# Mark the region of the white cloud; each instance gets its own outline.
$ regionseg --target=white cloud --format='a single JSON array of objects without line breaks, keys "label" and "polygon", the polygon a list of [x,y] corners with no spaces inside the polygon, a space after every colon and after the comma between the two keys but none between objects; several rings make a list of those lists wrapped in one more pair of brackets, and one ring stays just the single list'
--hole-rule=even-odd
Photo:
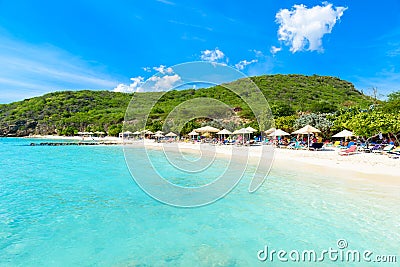
[{"label": "white cloud", "polygon": [[169,90],[174,87],[177,82],[181,81],[181,77],[177,74],[174,74],[172,68],[167,68],[162,65],[159,67],[154,67],[155,71],[156,70],[160,72],[146,80],[140,76],[131,78],[132,83],[130,85],[122,84],[122,83],[113,89],[114,92],[122,92],[126,93],[139,92],[161,91],[165,91]]},{"label": "white cloud", "polygon": [[146,86],[146,88],[149,87],[153,90],[151,91],[165,91],[171,89],[174,85],[177,82],[181,80],[181,77],[177,74],[173,74],[175,75],[165,75],[160,77],[158,76],[151,76],[153,77],[149,78],[149,81],[154,82],[154,85],[150,86]]},{"label": "white cloud", "polygon": [[173,69],[170,67],[167,68],[165,65],[161,65],[158,67],[153,67],[154,70],[161,73],[162,74],[171,74],[173,73]]},{"label": "white cloud", "polygon": [[201,60],[206,61],[213,62],[215,63],[220,61],[224,59],[225,58],[225,54],[220,50],[217,48],[213,49],[215,50],[207,50],[201,51]]},{"label": "white cloud", "polygon": [[290,51],[294,53],[300,51],[308,50],[309,51],[323,51],[322,42],[323,35],[330,33],[336,23],[341,17],[347,8],[345,7],[333,7],[331,3],[324,2],[322,6],[318,5],[308,9],[305,5],[294,5],[291,10],[285,9],[281,9],[276,15],[276,21],[279,25],[278,34],[279,40],[284,42],[286,45],[290,46]]},{"label": "white cloud", "polygon": [[256,57],[264,57],[264,56],[263,52],[255,49],[249,51],[254,52]]},{"label": "white cloud", "polygon": [[130,85],[120,84],[112,91],[116,92],[120,92],[127,93],[138,92],[143,91],[142,88],[142,87],[144,83],[144,78],[140,76],[132,78],[131,79],[132,83]]},{"label": "white cloud", "polygon": [[281,47],[271,46],[270,52],[274,55],[278,52],[282,50],[282,48]]},{"label": "white cloud", "polygon": [[239,63],[235,64],[235,66],[238,70],[242,70],[247,66],[254,63],[258,62],[258,60],[256,59],[254,59],[250,61],[244,60],[240,61]]},{"label": "white cloud", "polygon": [[146,72],[151,72],[151,68],[149,67],[142,67],[142,69]]}]

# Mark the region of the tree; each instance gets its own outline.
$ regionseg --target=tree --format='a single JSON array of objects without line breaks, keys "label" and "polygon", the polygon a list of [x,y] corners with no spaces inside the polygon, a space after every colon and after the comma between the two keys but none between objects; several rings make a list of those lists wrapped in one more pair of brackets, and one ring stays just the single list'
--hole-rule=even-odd
[{"label": "tree", "polygon": [[281,129],[289,133],[294,131],[294,125],[297,118],[297,116],[296,115],[293,115],[289,116],[279,117],[275,119],[275,127],[279,129]]},{"label": "tree", "polygon": [[116,125],[111,125],[108,129],[108,135],[111,136],[118,136],[122,131],[122,125],[120,124]]},{"label": "tree", "polygon": [[272,104],[270,108],[273,115],[277,117],[288,116],[293,115],[295,112],[291,105],[281,102],[277,102],[279,103]]},{"label": "tree", "polygon": [[334,112],[337,110],[337,106],[325,100],[320,100],[322,101],[314,102],[312,103],[311,107],[311,111],[315,113],[329,113]]},{"label": "tree", "polygon": [[306,125],[310,125],[315,127],[322,131],[328,132],[330,129],[334,124],[331,120],[326,117],[330,114],[320,114],[310,113],[312,114],[307,114],[302,116],[295,121],[294,125],[296,128],[300,128],[306,126]]}]

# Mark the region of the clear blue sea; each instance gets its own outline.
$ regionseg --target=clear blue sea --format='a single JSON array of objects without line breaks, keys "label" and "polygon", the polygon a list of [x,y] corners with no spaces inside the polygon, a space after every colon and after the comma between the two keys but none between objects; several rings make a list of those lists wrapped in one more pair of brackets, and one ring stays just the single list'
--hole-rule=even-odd
[{"label": "clear blue sea", "polygon": [[[198,208],[177,208],[163,204],[146,195],[132,179],[125,163],[122,148],[117,146],[96,146],[30,147],[30,143],[44,140],[0,138],[0,266],[276,266],[304,266],[304,263],[259,261],[257,253],[267,245],[270,249],[299,250],[322,250],[331,247],[337,249],[337,240],[346,239],[349,249],[370,250],[376,255],[397,255],[397,265],[400,259],[400,188],[378,182],[370,182],[351,173],[342,173],[350,177],[335,177],[332,172],[319,172],[297,169],[273,168],[271,174],[258,191],[252,194],[248,193],[249,179],[245,177],[231,193],[213,204]],[[345,266],[353,264],[326,260],[323,264]],[[161,151],[154,151],[150,154],[155,158],[163,156]],[[169,168],[168,172],[172,179],[180,176]],[[354,266],[376,266],[377,263],[360,264]],[[216,164],[223,164],[224,159],[218,159]],[[186,182],[196,184],[196,180]]]}]

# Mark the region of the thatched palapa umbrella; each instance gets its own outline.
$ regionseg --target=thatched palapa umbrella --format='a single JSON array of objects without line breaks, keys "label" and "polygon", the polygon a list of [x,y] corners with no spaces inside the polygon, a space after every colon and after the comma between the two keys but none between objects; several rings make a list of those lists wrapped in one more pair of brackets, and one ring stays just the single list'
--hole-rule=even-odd
[{"label": "thatched palapa umbrella", "polygon": [[192,136],[192,140],[194,140],[194,136],[198,136],[200,134],[194,131],[191,132],[187,135]]},{"label": "thatched palapa umbrella", "polygon": [[316,128],[313,127],[309,125],[307,125],[302,128],[292,133],[293,134],[307,134],[308,136],[308,144],[307,142],[308,149],[309,151],[309,137],[310,133],[320,133],[321,131]]},{"label": "thatched palapa umbrella", "polygon": [[229,131],[230,130],[224,129],[222,130],[218,132],[217,131],[217,135],[224,135],[224,139],[225,139],[225,135],[230,135],[233,133]]}]

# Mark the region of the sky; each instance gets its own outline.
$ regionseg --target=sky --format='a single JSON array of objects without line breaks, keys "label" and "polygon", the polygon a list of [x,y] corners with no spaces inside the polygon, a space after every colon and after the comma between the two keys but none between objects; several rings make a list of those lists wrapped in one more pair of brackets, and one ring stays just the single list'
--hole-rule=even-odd
[{"label": "sky", "polygon": [[334,76],[354,83],[357,89],[367,94],[372,94],[372,88],[376,88],[382,96],[400,89],[400,0],[371,1],[353,0],[311,1],[305,0],[257,1],[196,1],[158,0],[136,1],[132,0],[94,1],[87,0],[45,1],[0,0],[0,103],[8,103],[55,91],[88,89],[126,92],[143,91],[145,82],[153,82],[153,90],[165,90],[184,79],[174,71],[174,66],[188,62],[204,61],[226,65],[249,76],[268,74],[313,74]]}]

